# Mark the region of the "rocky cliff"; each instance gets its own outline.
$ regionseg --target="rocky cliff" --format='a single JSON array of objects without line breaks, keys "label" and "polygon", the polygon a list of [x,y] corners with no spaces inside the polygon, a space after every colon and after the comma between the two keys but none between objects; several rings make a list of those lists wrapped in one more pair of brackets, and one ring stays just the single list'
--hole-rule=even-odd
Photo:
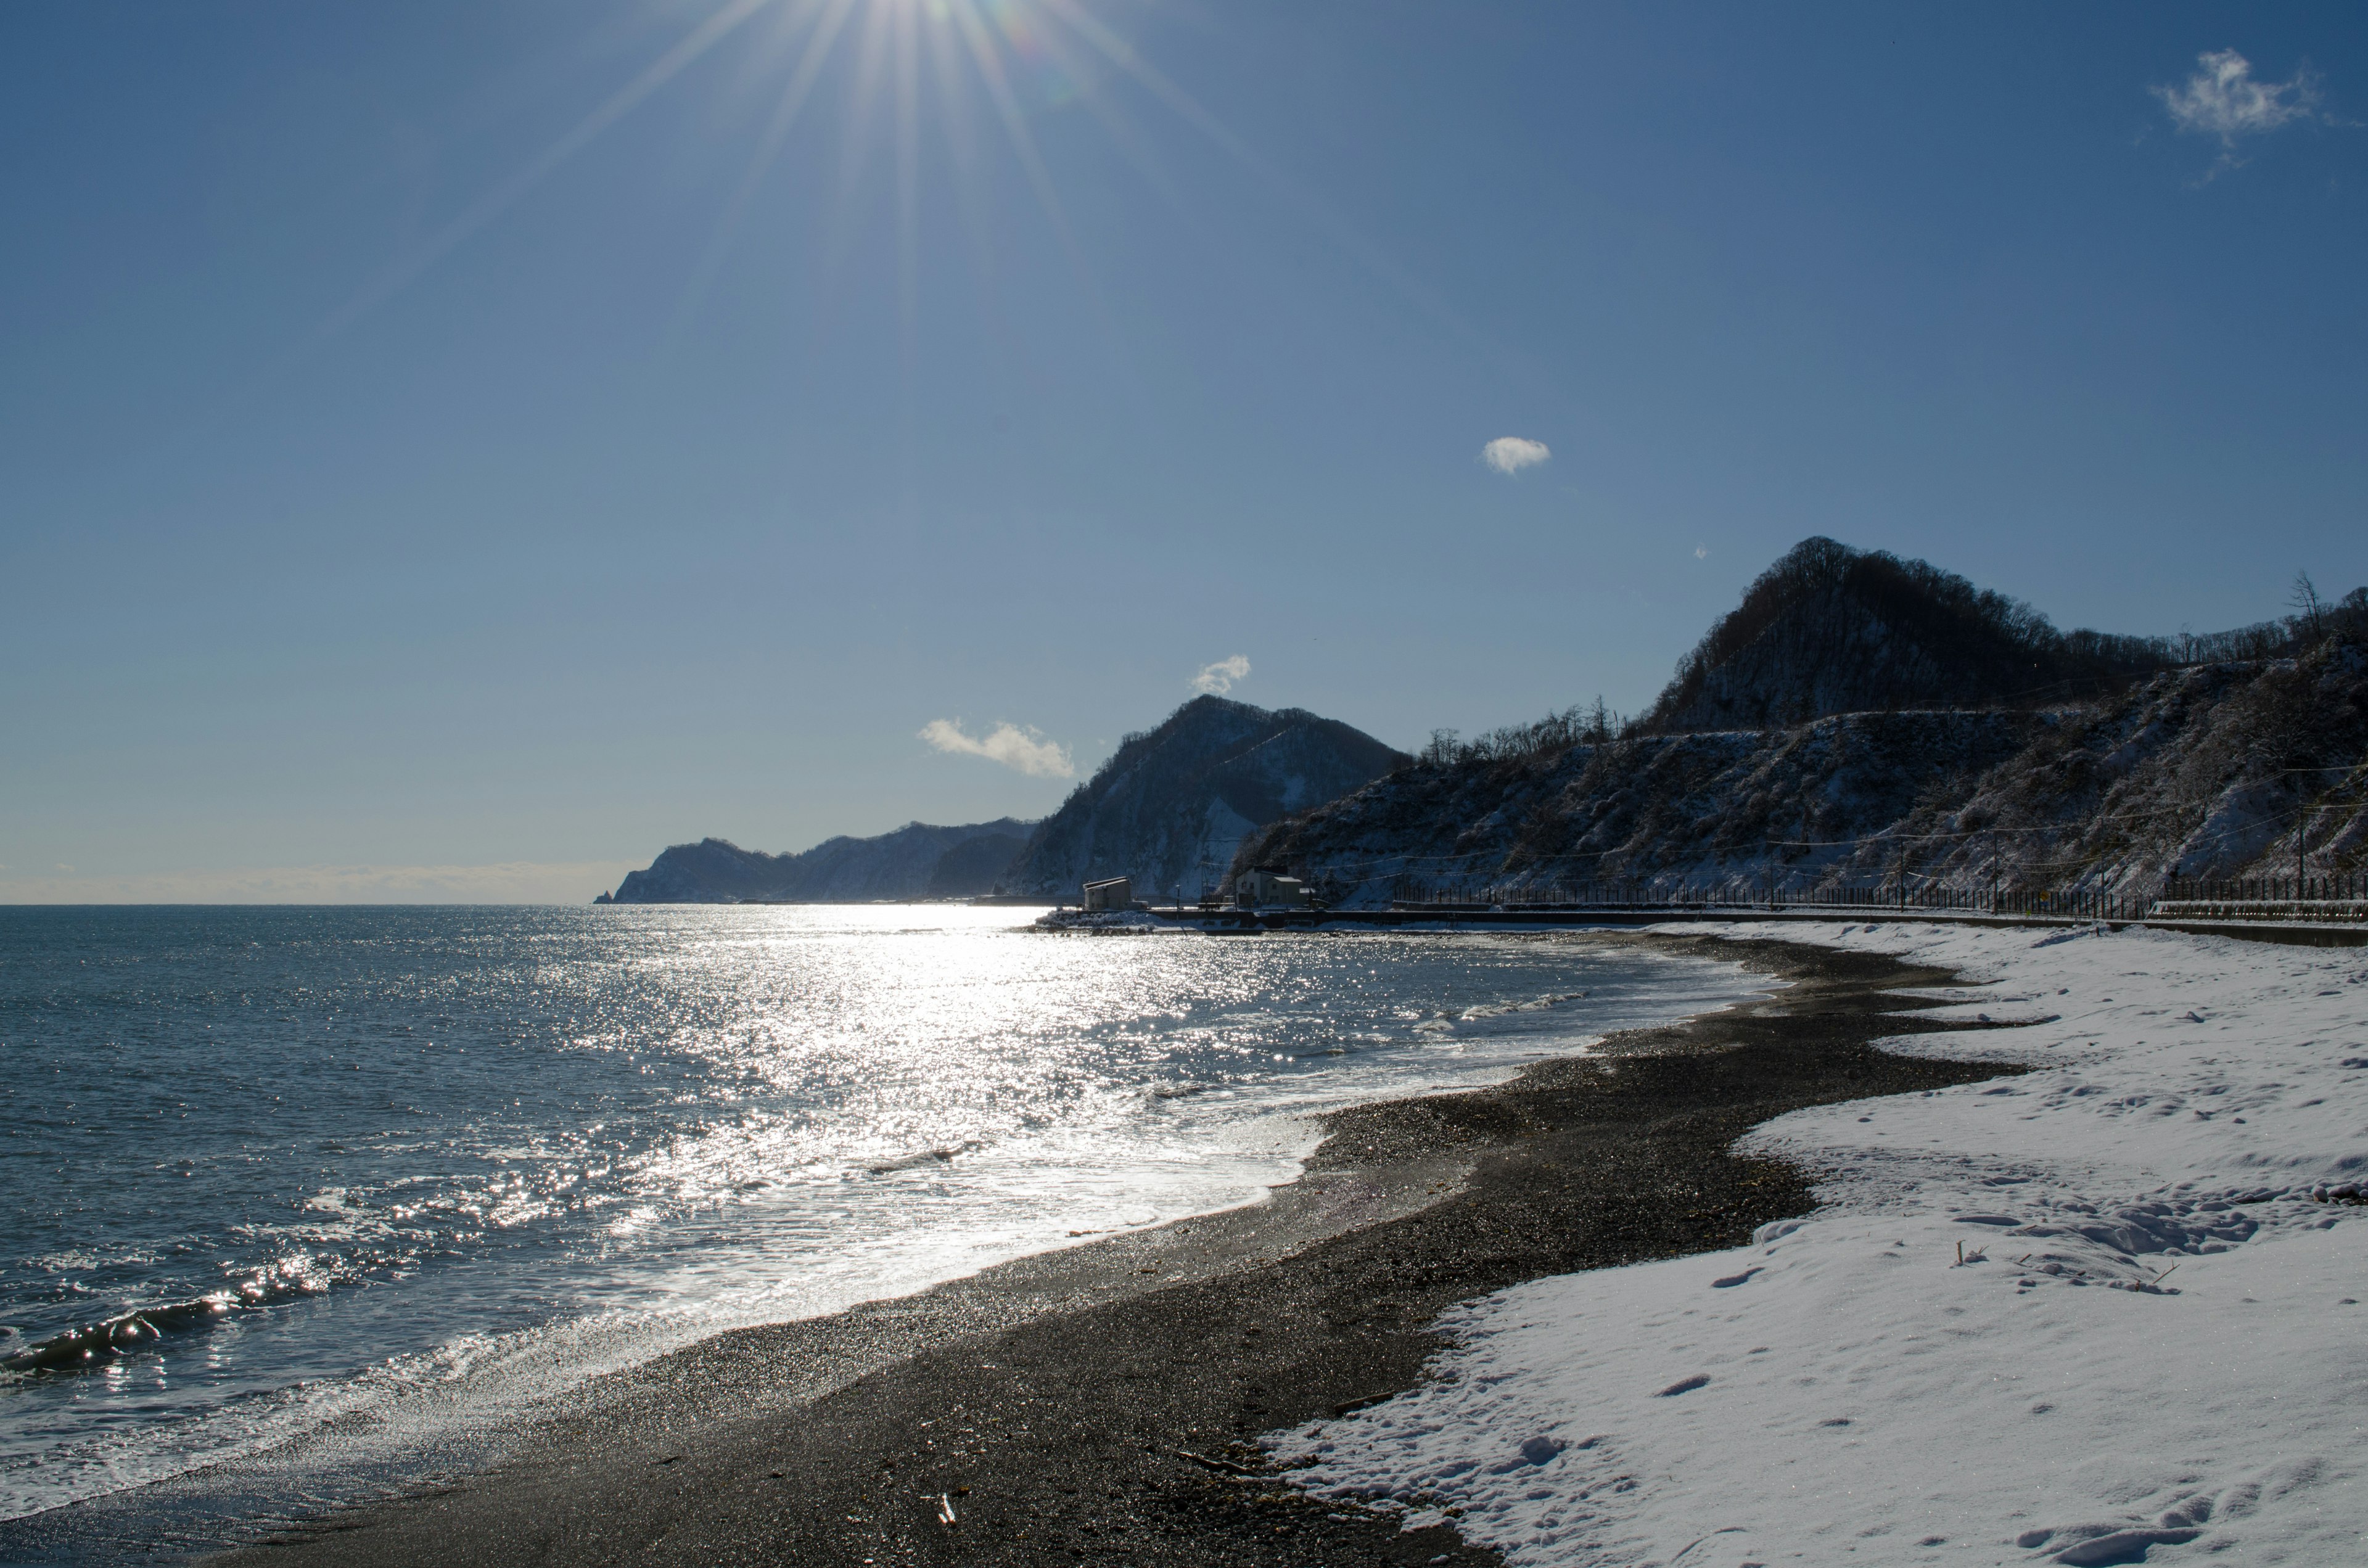
[{"label": "rocky cliff", "polygon": [[714,838],[667,848],[644,870],[631,872],[605,901],[620,903],[733,903],[757,900],[821,903],[965,896],[990,892],[1036,824],[1008,818],[962,827],[912,824],[891,833],[868,838],[835,837],[801,854],[766,854]]},{"label": "rocky cliff", "polygon": [[[1623,728],[1569,715],[1460,746],[1434,745],[1420,761],[1317,811],[1295,815],[1245,842],[1235,865],[1274,864],[1312,881],[1334,902],[1366,905],[1448,890],[1545,893],[1603,881],[1639,881],[1656,889],[1899,884],[2152,893],[2169,877],[2292,873],[2298,832],[2312,872],[2357,870],[2368,850],[2368,592],[2241,631],[2180,642],[2059,632],[2031,611],[1919,562],[1890,562],[1813,540],[1777,565],[1688,660],[1652,713]],[[2018,682],[2053,676],[2055,700]]]},{"label": "rocky cliff", "polygon": [[1007,891],[1074,896],[1082,881],[1122,874],[1136,879],[1140,897],[1178,893],[1189,899],[1217,884],[1240,841],[1289,813],[1306,812],[1371,782],[1409,759],[1349,725],[1298,710],[1268,710],[1212,695],[1187,702],[1155,731],[1125,737],[1116,753],[1052,816],[1040,824],[1003,880]]},{"label": "rocky cliff", "polygon": [[1804,540],[1769,568],[1685,659],[1642,726],[1658,732],[1770,728],[1833,714],[1917,709],[1975,709],[2031,704],[2098,690],[2170,664],[2173,656],[2162,640],[2059,631],[2032,607],[1924,562],[1850,548],[1820,537]]}]

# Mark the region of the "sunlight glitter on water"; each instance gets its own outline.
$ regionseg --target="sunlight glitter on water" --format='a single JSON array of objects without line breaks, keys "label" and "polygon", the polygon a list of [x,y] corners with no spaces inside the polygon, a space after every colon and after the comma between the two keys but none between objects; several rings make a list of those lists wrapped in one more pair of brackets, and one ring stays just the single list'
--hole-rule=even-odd
[{"label": "sunlight glitter on water", "polygon": [[1613,1028],[1684,1015],[1748,994],[1732,971],[1543,939],[1438,936],[1275,936],[1255,943],[1045,936],[1008,909],[869,907],[583,909],[0,911],[0,1046],[7,1065],[0,1200],[23,1220],[0,1254],[0,1517],[279,1448],[336,1422],[339,1464],[417,1438],[421,1422],[491,1420],[577,1381],[730,1326],[828,1311],[1100,1232],[1247,1200],[1291,1175],[1315,1138],[1306,1110],[1489,1076]]}]

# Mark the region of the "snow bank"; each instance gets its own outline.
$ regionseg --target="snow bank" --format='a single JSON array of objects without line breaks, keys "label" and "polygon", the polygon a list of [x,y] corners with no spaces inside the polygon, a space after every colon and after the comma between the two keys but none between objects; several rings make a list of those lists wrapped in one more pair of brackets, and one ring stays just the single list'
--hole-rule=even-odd
[{"label": "snow bank", "polygon": [[2354,1206],[2368,1177],[2368,952],[2282,948],[2136,930],[2059,932],[1905,926],[1726,929],[1729,937],[1812,939],[1946,965],[1978,985],[1940,1017],[2030,1021],[2021,1028],[1914,1037],[1905,1050],[2027,1062],[2025,1076],[1797,1112],[1759,1128],[1748,1142],[1820,1172],[1818,1212],[1765,1228],[1746,1249],[1536,1281],[1461,1307],[1443,1323],[1456,1343],[1421,1388],[1350,1418],[1270,1436],[1280,1457],[1314,1456],[1297,1479],[1322,1494],[1405,1510],[1410,1525],[1452,1521],[1517,1564],[1983,1563],[2176,1563],[2231,1551],[2245,1563],[2368,1562],[2368,1213]]}]

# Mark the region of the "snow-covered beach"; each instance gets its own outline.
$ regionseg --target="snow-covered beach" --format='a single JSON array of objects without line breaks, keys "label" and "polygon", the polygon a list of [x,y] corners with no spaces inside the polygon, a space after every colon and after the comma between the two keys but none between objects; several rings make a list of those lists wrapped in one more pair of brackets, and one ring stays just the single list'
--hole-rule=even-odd
[{"label": "snow-covered beach", "polygon": [[1537,1280],[1465,1304],[1442,1322],[1454,1342],[1420,1388],[1352,1416],[1273,1433],[1268,1444],[1317,1494],[1402,1510],[1409,1526],[1446,1521],[1516,1564],[1669,1564],[1717,1568],[1784,1562],[2356,1562],[2367,1548],[2368,1216],[2352,1206],[2368,1158],[2368,951],[2273,946],[2146,931],[1839,925],[1725,929],[1725,937],[1811,941],[1952,968],[1968,983],[1945,1015],[1987,1027],[1914,1039],[1914,1053],[1996,1060],[2028,1071],[1952,1089],[1800,1110],[1759,1128],[1746,1143],[1818,1173],[1817,1212],[1764,1227],[1747,1248]]}]

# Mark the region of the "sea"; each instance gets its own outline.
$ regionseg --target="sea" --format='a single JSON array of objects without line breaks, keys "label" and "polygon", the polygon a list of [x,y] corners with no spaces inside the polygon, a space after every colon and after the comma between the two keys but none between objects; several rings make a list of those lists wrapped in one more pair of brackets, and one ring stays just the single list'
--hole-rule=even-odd
[{"label": "sea", "polygon": [[233,1540],[241,1518],[300,1512],[413,1483],[457,1452],[486,1457],[540,1406],[593,1380],[730,1328],[820,1314],[1110,1232],[1252,1201],[1294,1175],[1321,1135],[1314,1113],[1362,1100],[1479,1085],[1621,1030],[1731,1005],[1767,985],[1731,966],[1537,934],[1075,935],[1033,929],[1033,910],[939,905],[847,906],[0,908],[0,1561],[152,1561]]}]

